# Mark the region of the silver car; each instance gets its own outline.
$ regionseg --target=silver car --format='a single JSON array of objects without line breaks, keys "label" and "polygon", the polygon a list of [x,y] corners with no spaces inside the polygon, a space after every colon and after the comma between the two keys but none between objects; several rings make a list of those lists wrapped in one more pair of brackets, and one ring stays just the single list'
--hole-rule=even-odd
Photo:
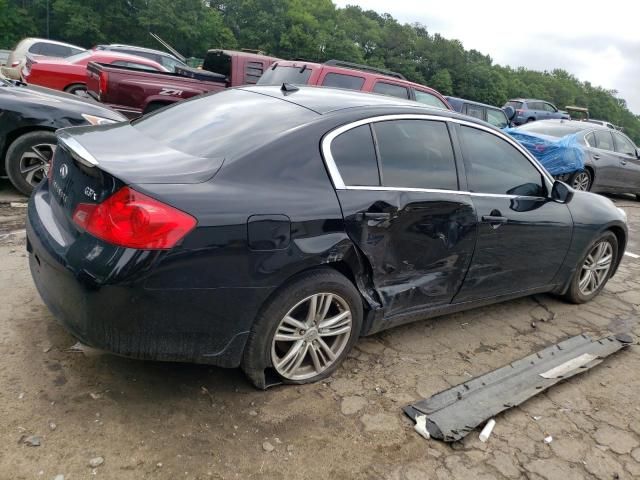
[{"label": "silver car", "polygon": [[584,161],[585,165],[584,170],[571,173],[561,178],[577,190],[584,190],[596,192],[627,193],[635,194],[640,201],[640,151],[631,139],[621,132],[598,124],[579,121],[557,120],[544,120],[522,125],[518,130],[540,136],[559,138],[576,133],[578,141],[586,153]]},{"label": "silver car", "polygon": [[6,65],[2,67],[1,73],[10,79],[21,80],[20,72],[26,61],[26,55],[41,56],[64,58],[77,54],[85,50],[83,47],[53,40],[37,38],[25,38],[19,42],[6,60]]}]

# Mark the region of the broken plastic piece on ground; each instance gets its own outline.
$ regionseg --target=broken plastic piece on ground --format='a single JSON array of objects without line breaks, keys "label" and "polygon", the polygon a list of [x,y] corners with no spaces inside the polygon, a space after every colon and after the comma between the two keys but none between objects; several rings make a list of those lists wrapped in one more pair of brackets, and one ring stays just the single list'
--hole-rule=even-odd
[{"label": "broken plastic piece on ground", "polygon": [[76,353],[82,353],[88,357],[101,355],[105,353],[104,351],[85,345],[80,342],[76,342],[74,345],[65,350],[65,352]]},{"label": "broken plastic piece on ground", "polygon": [[482,430],[479,436],[480,441],[484,443],[485,442],[486,442],[491,434],[496,423],[494,419],[490,419]]},{"label": "broken plastic piece on ground", "polygon": [[[521,403],[561,381],[595,366],[602,362],[604,358],[634,342],[631,336],[610,336],[595,341],[586,335],[578,335],[495,370],[405,407],[404,412],[415,421],[418,416],[426,416],[426,429],[431,437],[448,442],[460,440],[479,425],[503,411]],[[585,354],[592,355],[594,359],[584,364]],[[565,366],[560,373],[554,369]]]},{"label": "broken plastic piece on ground", "polygon": [[416,422],[414,426],[414,430],[427,440],[430,439],[430,435],[427,429],[426,428],[426,416],[424,415],[418,415],[415,419]]},{"label": "broken plastic piece on ground", "polygon": [[549,444],[553,441],[553,437],[550,435],[549,435],[544,438],[544,442],[545,444]]}]

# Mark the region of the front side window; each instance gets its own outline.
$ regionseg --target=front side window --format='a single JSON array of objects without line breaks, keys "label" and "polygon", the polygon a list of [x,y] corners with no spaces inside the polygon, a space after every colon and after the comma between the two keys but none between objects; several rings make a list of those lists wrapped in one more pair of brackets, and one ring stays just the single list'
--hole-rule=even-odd
[{"label": "front side window", "polygon": [[355,90],[360,90],[364,84],[365,78],[357,76],[335,73],[328,73],[324,78],[322,82],[322,86]]},{"label": "front side window", "polygon": [[450,138],[446,124],[439,121],[415,120],[393,120],[374,123],[373,127],[380,157],[382,185],[389,187],[457,190],[458,186],[454,155]]},{"label": "front side window", "polygon": [[373,88],[373,92],[375,93],[406,99],[410,98],[409,97],[409,93],[407,88],[402,86],[389,83],[385,82],[377,82]]},{"label": "front side window", "polygon": [[461,126],[461,139],[464,146],[464,157],[470,191],[480,193],[541,197],[545,196],[546,192],[541,173],[521,152],[508,142],[489,132],[471,127]]},{"label": "front side window", "polygon": [[505,114],[502,110],[498,110],[487,108],[487,122],[496,127],[501,129],[506,127],[510,124]]},{"label": "front side window", "polygon": [[448,110],[449,108],[436,96],[430,93],[417,90],[415,90],[416,101],[424,104],[430,106],[442,109]]},{"label": "front side window", "polygon": [[551,112],[557,112],[557,110],[553,105],[546,103],[544,103],[543,106],[546,111]]},{"label": "front side window", "polygon": [[585,141],[588,147],[596,147],[597,144],[594,131],[585,136]]},{"label": "front side window", "polygon": [[614,151],[613,141],[612,136],[610,132],[605,130],[599,130],[595,132],[596,148],[609,151]]},{"label": "front side window", "polygon": [[615,151],[620,153],[635,157],[635,153],[636,149],[632,142],[620,133],[615,132],[613,133],[615,145]]},{"label": "front side window", "polygon": [[336,137],[331,144],[331,153],[345,185],[352,186],[380,186],[378,169],[374,144],[370,126],[367,124],[349,130]]},{"label": "front side window", "polygon": [[527,109],[530,110],[541,110],[543,109],[541,104],[538,102],[527,102]]}]

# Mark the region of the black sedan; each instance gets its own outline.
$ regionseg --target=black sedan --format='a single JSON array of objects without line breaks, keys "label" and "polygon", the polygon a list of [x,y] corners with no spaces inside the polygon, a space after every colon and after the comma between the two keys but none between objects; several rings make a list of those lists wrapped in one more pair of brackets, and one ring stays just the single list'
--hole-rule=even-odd
[{"label": "black sedan", "polygon": [[631,139],[621,132],[609,128],[605,126],[581,121],[557,120],[545,120],[521,125],[517,130],[547,138],[556,139],[570,135],[575,135],[578,143],[586,153],[584,160],[585,168],[566,176],[566,180],[574,189],[579,190],[606,193],[633,193],[640,200],[640,151]]},{"label": "black sedan", "polygon": [[55,129],[81,125],[97,125],[126,120],[123,116],[109,109],[92,102],[83,100],[75,96],[45,88],[27,86],[20,82],[0,79],[0,176],[8,176],[15,187],[25,195],[29,195],[35,186],[46,176],[50,160],[56,145]]},{"label": "black sedan", "polygon": [[236,88],[181,103],[128,124],[61,130],[50,178],[39,186],[29,202],[27,232],[31,274],[48,307],[75,336],[89,345],[136,358],[198,362],[243,369],[256,385],[263,388],[268,374],[290,383],[306,383],[326,377],[336,368],[359,337],[408,322],[535,293],[555,292],[578,304],[597,296],[618,266],[627,240],[626,216],[610,200],[556,183],[518,143],[484,122],[390,97],[348,91],[286,86]]}]

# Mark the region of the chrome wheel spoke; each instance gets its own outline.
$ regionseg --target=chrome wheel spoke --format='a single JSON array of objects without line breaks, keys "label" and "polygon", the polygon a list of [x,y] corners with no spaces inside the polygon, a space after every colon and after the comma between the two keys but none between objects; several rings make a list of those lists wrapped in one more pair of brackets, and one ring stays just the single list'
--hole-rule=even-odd
[{"label": "chrome wheel spoke", "polygon": [[613,262],[613,249],[610,243],[606,241],[602,241],[593,247],[585,259],[581,272],[578,287],[582,294],[589,295],[597,291],[605,282]]}]

